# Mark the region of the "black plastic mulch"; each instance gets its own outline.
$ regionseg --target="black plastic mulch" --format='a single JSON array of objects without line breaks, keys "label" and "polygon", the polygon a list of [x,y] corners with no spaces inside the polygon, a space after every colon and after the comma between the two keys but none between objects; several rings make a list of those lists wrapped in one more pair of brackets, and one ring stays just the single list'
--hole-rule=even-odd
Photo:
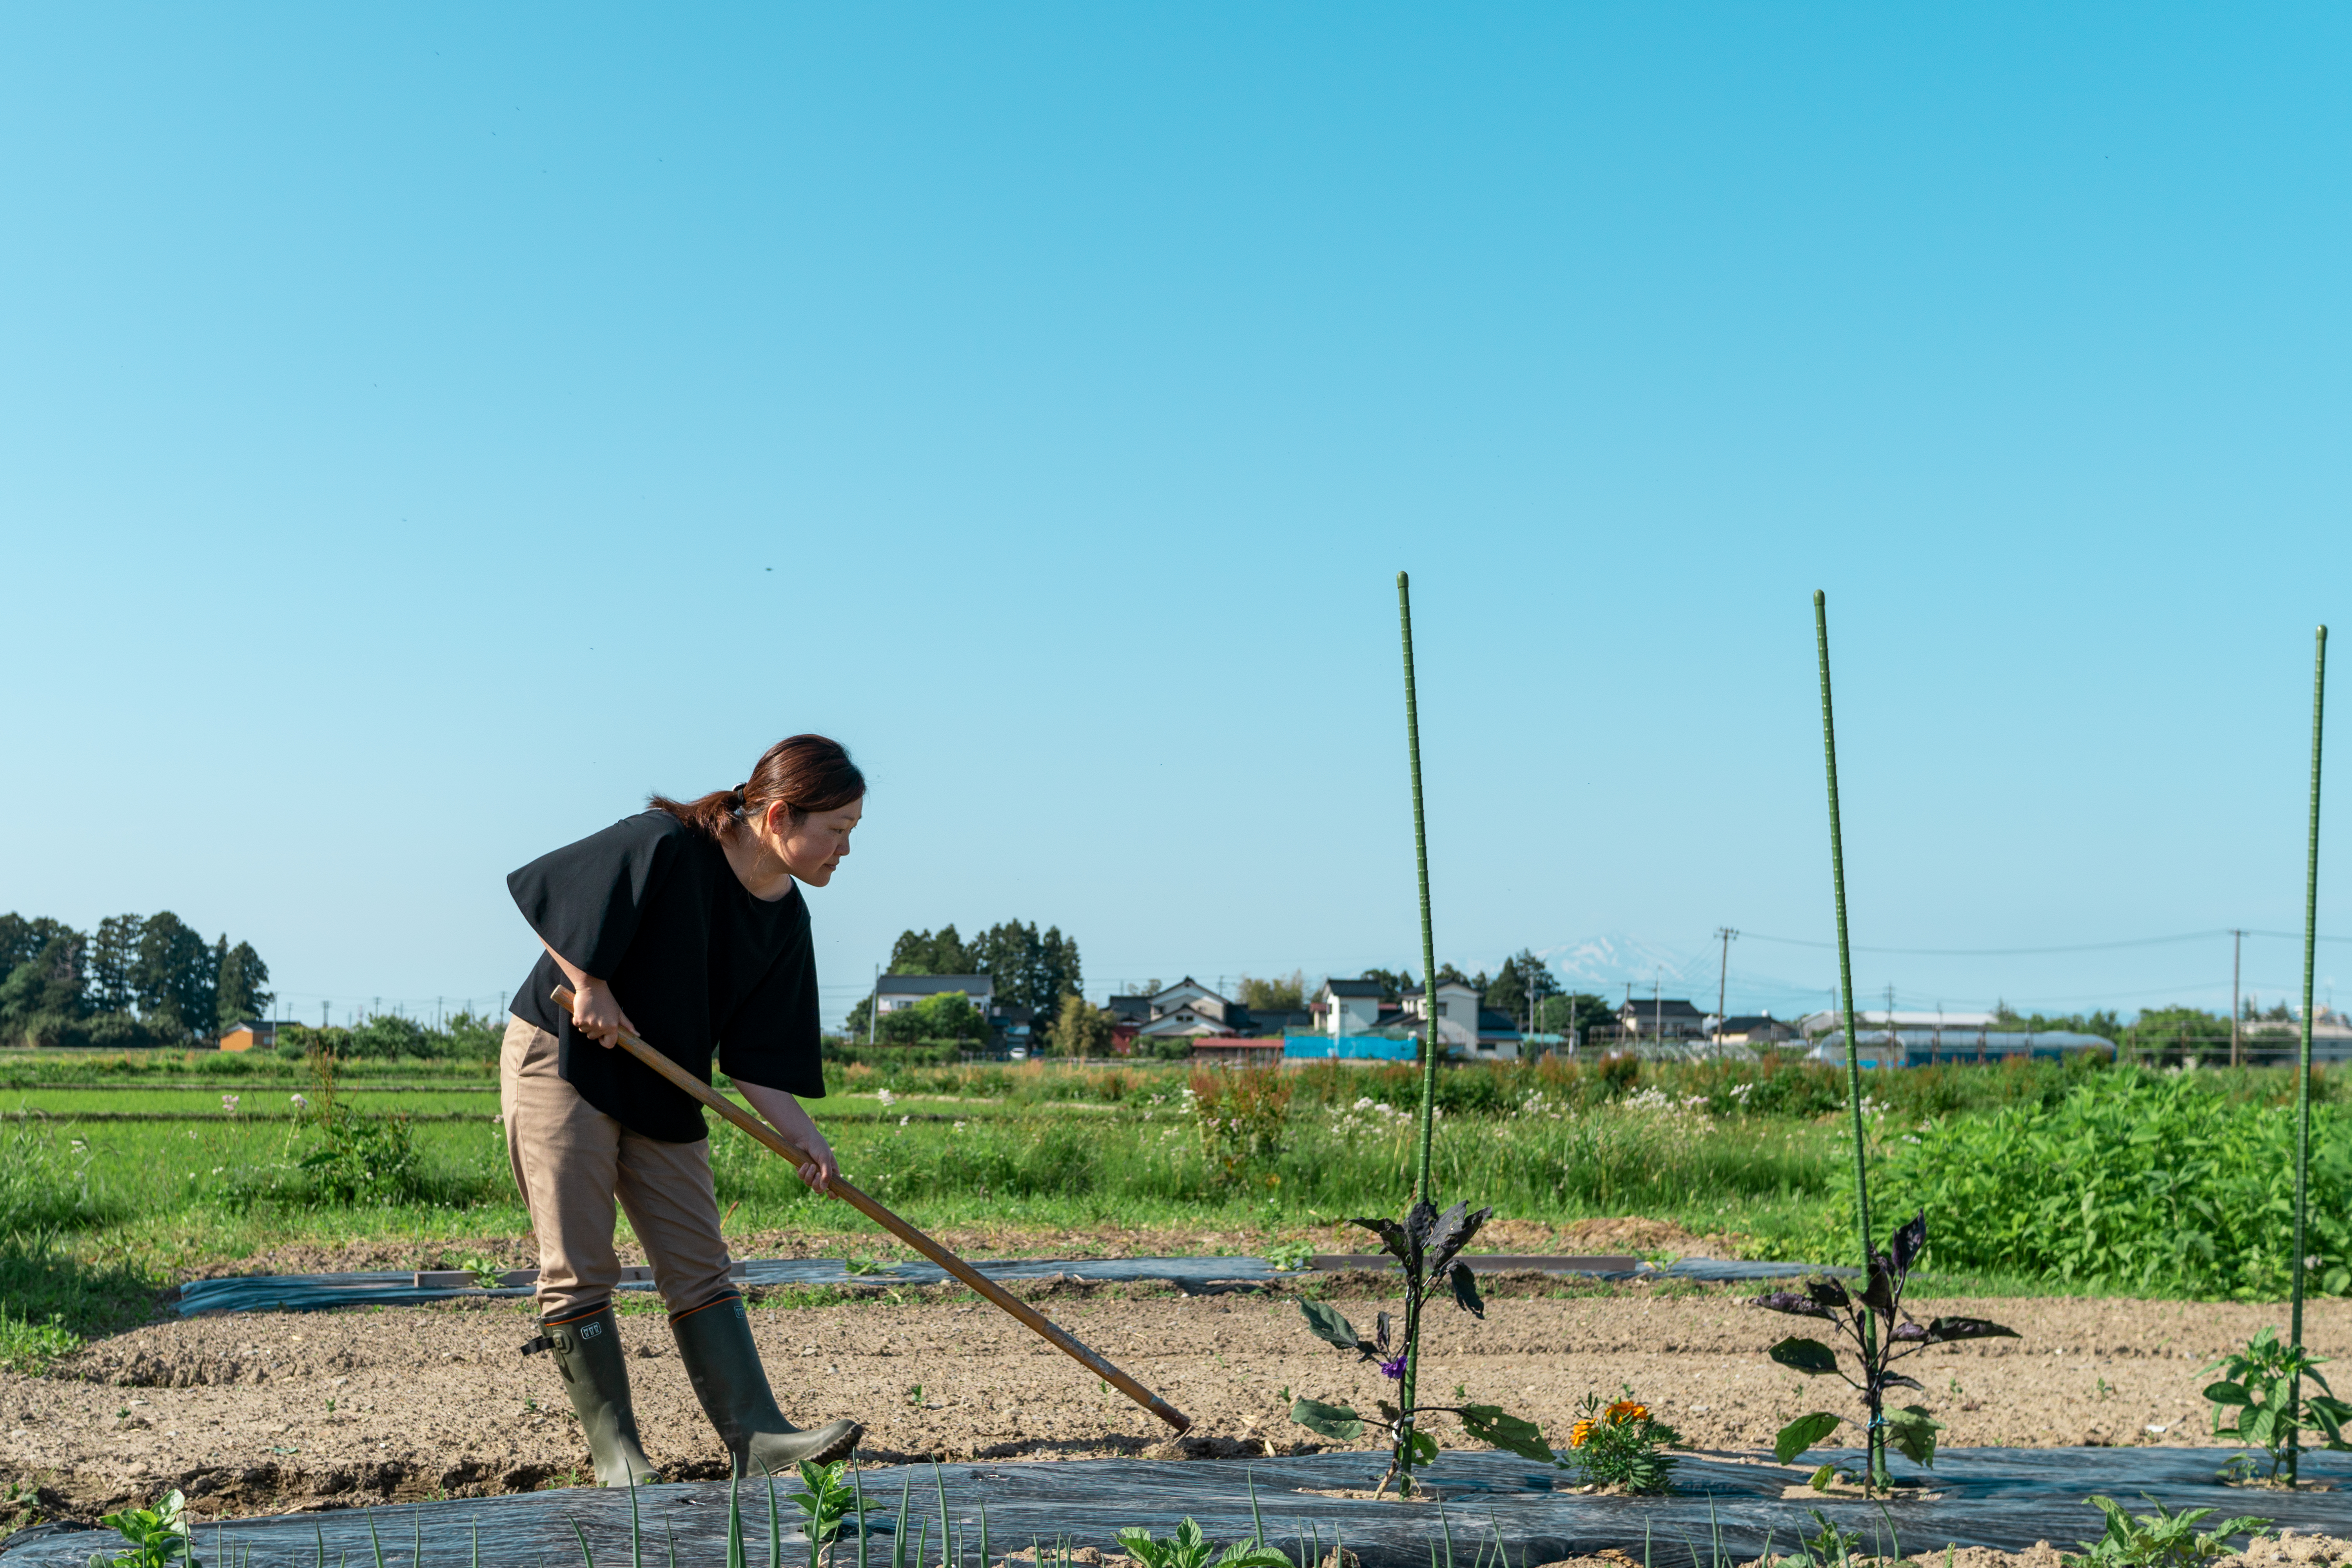
[{"label": "black plastic mulch", "polygon": [[[2215,1473],[2232,1450],[2177,1448],[1948,1450],[1927,1478],[1932,1494],[1884,1501],[1780,1496],[1805,1470],[1725,1457],[1686,1458],[1676,1494],[1656,1500],[1581,1495],[1567,1475],[1497,1452],[1447,1452],[1426,1472],[1440,1500],[1411,1504],[1326,1497],[1310,1490],[1371,1487],[1383,1467],[1380,1456],[1349,1452],[1252,1462],[1103,1460],[911,1466],[863,1472],[866,1496],[885,1505],[868,1542],[867,1568],[889,1568],[893,1530],[927,1530],[924,1558],[979,1568],[984,1512],[991,1563],[1035,1541],[1116,1550],[1118,1529],[1142,1524],[1163,1537],[1189,1515],[1220,1544],[1252,1535],[1262,1520],[1265,1540],[1302,1564],[1341,1544],[1370,1568],[1538,1564],[1614,1547],[1661,1568],[1705,1568],[1787,1552],[1820,1529],[1814,1510],[1859,1535],[1872,1555],[1939,1551],[1948,1544],[2019,1550],[2046,1540],[2067,1549],[2098,1535],[2100,1517],[2083,1499],[2099,1491],[2144,1511],[2143,1491],[2172,1506],[2266,1517],[2301,1531],[2352,1535],[2352,1490],[2284,1492],[2216,1485]],[[237,1521],[196,1531],[197,1554],[207,1563],[291,1568],[349,1560],[392,1568],[470,1568],[478,1529],[481,1563],[583,1568],[579,1529],[600,1561],[632,1562],[629,1493],[572,1489]],[[638,1489],[645,1561],[700,1565],[725,1563],[728,1488],[708,1482]],[[102,1531],[43,1526],[0,1543],[5,1568],[80,1568],[107,1542]],[[769,1560],[766,1495],[746,1486],[742,1499],[749,1562]],[[2352,1486],[2347,1455],[2306,1455],[2304,1477]],[[782,1562],[806,1563],[807,1546],[791,1503],[781,1502]],[[944,1555],[939,1546],[941,1484],[953,1545]],[[858,1559],[854,1541],[834,1558],[844,1568]],[[897,1520],[902,1486],[908,1498],[903,1526]]]}]

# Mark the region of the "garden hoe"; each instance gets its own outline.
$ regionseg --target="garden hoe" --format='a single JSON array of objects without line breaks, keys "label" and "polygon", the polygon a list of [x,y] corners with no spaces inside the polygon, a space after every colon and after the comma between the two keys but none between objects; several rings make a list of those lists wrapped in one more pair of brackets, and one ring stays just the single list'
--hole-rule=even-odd
[{"label": "garden hoe", "polygon": [[[1180,1433],[1189,1430],[1191,1419],[979,1271],[847,1181],[837,1177],[829,1184],[831,1191],[950,1274]],[[635,1036],[622,1030],[617,1042],[634,1057],[796,1167],[810,1158],[760,1118],[739,1107]],[[558,986],[552,995],[568,1016],[573,1012],[575,996],[569,986]]]}]

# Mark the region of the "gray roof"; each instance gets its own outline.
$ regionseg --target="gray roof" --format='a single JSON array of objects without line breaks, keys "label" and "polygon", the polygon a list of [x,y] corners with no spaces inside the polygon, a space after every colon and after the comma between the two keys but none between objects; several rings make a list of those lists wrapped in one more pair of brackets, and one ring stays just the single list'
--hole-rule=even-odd
[{"label": "gray roof", "polygon": [[1669,998],[1637,999],[1621,1005],[1620,1016],[1635,1016],[1645,1018],[1663,1017],[1677,1018],[1700,1017],[1704,1016],[1687,1000]]},{"label": "gray roof", "polygon": [[877,983],[877,994],[927,996],[950,992],[961,992],[969,995],[985,993],[992,995],[992,977],[984,973],[973,974],[942,975],[883,974]]},{"label": "gray roof", "polygon": [[1377,981],[1331,978],[1325,983],[1331,994],[1338,997],[1360,997],[1380,998],[1382,985]]}]

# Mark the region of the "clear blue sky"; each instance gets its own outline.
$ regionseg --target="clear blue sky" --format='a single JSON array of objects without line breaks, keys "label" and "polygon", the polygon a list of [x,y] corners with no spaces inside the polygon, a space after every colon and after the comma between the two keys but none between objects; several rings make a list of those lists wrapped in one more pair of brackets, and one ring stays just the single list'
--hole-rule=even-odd
[{"label": "clear blue sky", "polygon": [[[853,858],[813,903],[831,1015],[849,1005],[900,928],[1026,918],[1076,933],[1097,995],[1121,981],[1418,963],[1392,574],[1413,573],[1439,948],[1463,966],[1602,942],[1593,973],[1712,995],[1715,927],[1734,925],[1733,1006],[1817,1006],[1833,978],[1832,924],[1810,592],[1830,594],[1855,941],[1881,948],[2011,949],[2301,923],[2312,628],[2346,615],[2351,16],[2337,6],[1016,6],[14,8],[0,19],[0,501],[11,743],[0,776],[0,906],[76,921],[163,908],[261,949],[295,1012],[509,991],[532,949],[500,880],[509,868],[670,792],[731,784],[772,738],[811,728],[846,741],[875,786]],[[2225,1004],[2226,938],[2054,956],[1861,955],[1856,984],[1918,1005]],[[2352,812],[2337,807],[2322,868],[2322,931],[2352,935]],[[2249,940],[2246,984],[2272,1000],[2297,983],[2294,942]],[[2321,959],[2352,1000],[2352,946]]]}]

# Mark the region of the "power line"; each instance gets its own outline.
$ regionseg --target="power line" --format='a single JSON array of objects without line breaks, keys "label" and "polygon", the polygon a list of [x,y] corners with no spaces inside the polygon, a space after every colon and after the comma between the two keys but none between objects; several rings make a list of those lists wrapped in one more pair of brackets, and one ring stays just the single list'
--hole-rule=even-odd
[{"label": "power line", "polygon": [[[2231,934],[2229,928],[2164,936],[2102,942],[2028,947],[1969,949],[1932,949],[1853,945],[1852,952],[1909,956],[2018,956],[2095,952],[2168,944],[2212,938]],[[1818,949],[1833,949],[1833,942],[1743,932],[1751,938],[1782,944]],[[2352,938],[2320,938],[2324,941],[2352,941]],[[2247,932],[2255,935],[2278,935],[2285,933]]]}]

